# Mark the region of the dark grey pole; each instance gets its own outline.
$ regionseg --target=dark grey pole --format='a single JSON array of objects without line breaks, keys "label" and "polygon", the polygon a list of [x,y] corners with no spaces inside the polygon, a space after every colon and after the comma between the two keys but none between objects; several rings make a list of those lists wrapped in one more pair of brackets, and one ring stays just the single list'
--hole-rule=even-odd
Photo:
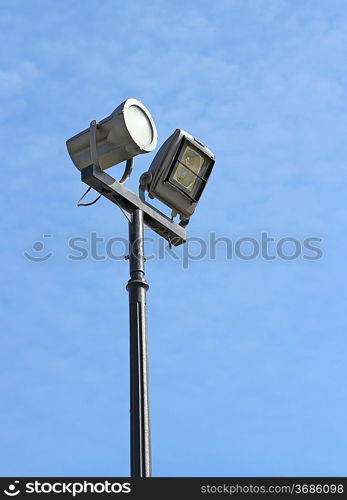
[{"label": "dark grey pole", "polygon": [[142,210],[134,208],[132,212],[132,219],[129,223],[129,247],[130,279],[126,287],[129,293],[130,335],[130,389],[131,415],[130,419],[131,435],[131,477],[151,477],[151,472],[150,419],[149,414],[148,373],[147,346],[146,317],[146,292],[149,287],[144,277],[145,273],[144,266],[144,227]]}]

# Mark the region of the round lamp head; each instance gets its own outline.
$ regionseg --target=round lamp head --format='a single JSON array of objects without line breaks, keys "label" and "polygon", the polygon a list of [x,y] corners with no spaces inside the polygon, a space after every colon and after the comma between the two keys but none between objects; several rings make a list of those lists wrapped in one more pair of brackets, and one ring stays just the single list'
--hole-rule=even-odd
[{"label": "round lamp head", "polygon": [[[101,168],[105,169],[127,160],[139,154],[147,153],[156,148],[158,139],[156,127],[153,118],[148,110],[141,101],[131,98],[125,101],[114,110],[111,115],[100,121],[97,126],[96,135],[97,156]],[[90,147],[90,129],[86,129],[68,140],[66,144],[71,158],[77,168],[81,170],[92,163]]]}]

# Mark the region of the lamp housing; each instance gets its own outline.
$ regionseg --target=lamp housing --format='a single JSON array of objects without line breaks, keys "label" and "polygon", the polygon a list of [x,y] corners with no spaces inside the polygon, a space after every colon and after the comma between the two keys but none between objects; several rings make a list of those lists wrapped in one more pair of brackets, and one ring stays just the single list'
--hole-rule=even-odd
[{"label": "lamp housing", "polygon": [[214,165],[215,161],[215,157],[211,151],[202,143],[195,138],[190,134],[181,129],[177,129],[164,143],[153,160],[148,172],[145,177],[149,180],[146,186],[150,198],[157,198],[172,209],[173,215],[180,214],[181,219],[185,220],[189,219],[194,212],[198,202],[205,188]]},{"label": "lamp housing", "polygon": [[[104,170],[114,165],[130,159],[139,154],[147,153],[155,149],[158,139],[156,127],[153,119],[150,113],[143,103],[138,100],[130,97],[121,104],[107,117],[97,123],[96,134],[96,148],[99,165]],[[76,167],[80,170],[92,164],[90,145],[90,129],[88,128],[67,140],[66,144],[70,156]]]}]

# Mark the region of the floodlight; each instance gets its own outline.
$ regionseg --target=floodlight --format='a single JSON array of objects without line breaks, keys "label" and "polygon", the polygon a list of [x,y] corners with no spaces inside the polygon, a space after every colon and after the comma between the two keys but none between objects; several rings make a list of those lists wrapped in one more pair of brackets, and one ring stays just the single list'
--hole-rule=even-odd
[{"label": "floodlight", "polygon": [[176,131],[167,139],[158,152],[153,161],[148,172],[142,175],[140,182],[148,191],[150,198],[157,198],[171,208],[174,215],[180,214],[182,221],[189,221],[190,216],[194,213],[197,204],[206,185],[215,162],[215,158],[212,152],[203,144],[188,133],[180,129],[176,129]]},{"label": "floodlight", "polygon": [[[95,139],[96,137],[96,155],[99,165],[103,170],[126,160],[129,160],[138,154],[147,153],[155,149],[158,140],[156,126],[150,113],[146,107],[137,99],[131,98],[125,101],[121,104],[107,117],[96,124]],[[91,134],[90,127],[71,138],[66,142],[68,151],[73,162],[77,168],[81,170],[85,167],[93,164],[90,138]]]}]

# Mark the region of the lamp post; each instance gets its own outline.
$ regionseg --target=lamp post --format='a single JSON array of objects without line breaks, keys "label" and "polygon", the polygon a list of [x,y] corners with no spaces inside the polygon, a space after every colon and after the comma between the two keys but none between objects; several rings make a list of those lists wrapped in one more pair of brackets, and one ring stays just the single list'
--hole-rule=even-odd
[{"label": "lamp post", "polygon": [[[154,150],[157,143],[157,134],[154,122],[147,108],[137,99],[127,99],[112,114],[98,123],[93,119],[89,128],[70,138],[67,142],[68,151],[72,160],[81,173],[81,180],[89,186],[87,192],[92,188],[100,194],[94,202],[79,205],[90,205],[103,196],[119,207],[127,218],[129,226],[129,264],[130,278],[126,286],[129,296],[130,340],[130,411],[131,477],[151,477],[151,448],[148,384],[146,297],[148,285],[145,279],[144,226],[148,227],[167,240],[170,245],[178,246],[186,242],[186,228],[205,187],[214,164],[214,155],[201,143],[188,133],[178,129],[164,143],[153,160],[149,170],[140,176],[139,195],[123,186],[133,170],[133,156]],[[148,203],[145,198],[146,190],[151,198],[157,198],[172,209],[171,219]],[[126,161],[124,172],[119,182],[103,171],[108,167]],[[173,218],[180,215],[180,222],[176,223]]]},{"label": "lamp post", "polygon": [[149,287],[145,279],[144,258],[144,234],[143,213],[141,209],[134,208],[131,221],[129,221],[129,260],[130,278],[126,287],[129,293],[130,341],[130,390],[131,412],[131,477],[151,477],[151,472],[150,416],[149,411],[148,377],[148,367],[146,301],[146,292]]}]

